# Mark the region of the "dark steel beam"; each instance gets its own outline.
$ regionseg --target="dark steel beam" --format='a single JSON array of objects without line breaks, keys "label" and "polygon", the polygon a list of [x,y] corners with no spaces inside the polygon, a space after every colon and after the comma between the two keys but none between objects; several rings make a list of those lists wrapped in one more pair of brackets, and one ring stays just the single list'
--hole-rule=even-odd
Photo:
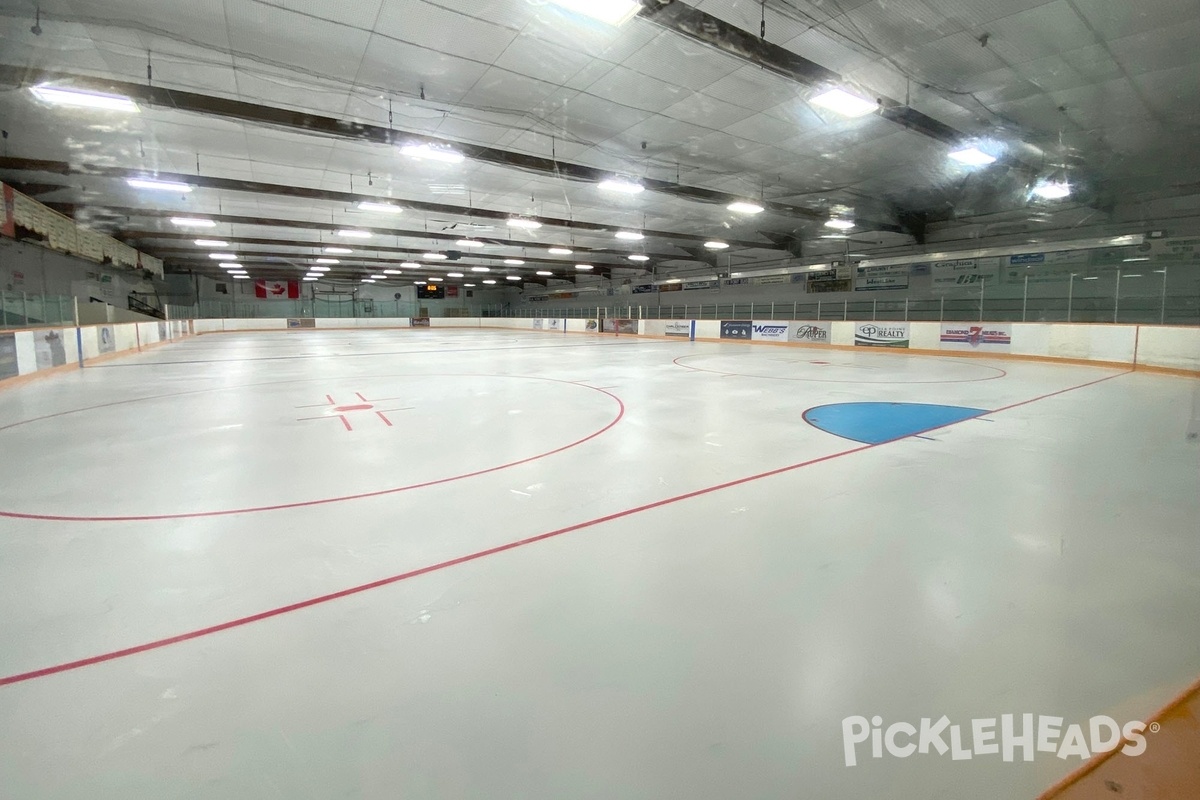
[{"label": "dark steel beam", "polygon": [[[504,221],[516,215],[506,212],[397,198],[382,198],[378,196],[252,181],[163,172],[150,175],[144,170],[83,164],[76,166],[63,162],[4,157],[0,159],[0,170],[35,172],[68,176],[82,175],[123,179],[152,177],[159,180],[185,183],[200,188],[340,203],[377,202],[383,199],[392,200],[407,209],[471,218]],[[615,234],[621,227],[543,216],[519,215],[547,226],[590,233]],[[640,229],[648,237],[691,243],[703,243],[713,237],[647,229]],[[768,242],[725,239],[729,244],[747,248],[771,248]]]},{"label": "dark steel beam", "polygon": [[[521,153],[363,123],[190,92],[58,71],[32,69],[16,65],[0,65],[0,82],[21,86],[53,81],[64,82],[75,87],[120,94],[144,105],[281,128],[304,135],[317,135],[390,146],[422,142],[456,149],[472,160],[504,167],[532,171],[580,182],[596,183],[615,176],[612,171]],[[661,180],[646,178],[641,181],[647,190],[690,201],[724,205],[741,200],[756,200],[749,197]],[[770,212],[811,221],[827,220],[827,210],[756,199]],[[898,226],[889,221],[861,219],[861,224],[872,229],[898,231]]]}]

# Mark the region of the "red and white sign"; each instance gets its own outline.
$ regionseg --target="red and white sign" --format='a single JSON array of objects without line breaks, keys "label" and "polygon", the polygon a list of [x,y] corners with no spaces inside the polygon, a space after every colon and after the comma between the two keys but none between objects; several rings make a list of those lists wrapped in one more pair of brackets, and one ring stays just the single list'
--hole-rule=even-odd
[{"label": "red and white sign", "polygon": [[300,285],[298,281],[257,281],[255,285],[256,298],[265,299],[298,299],[300,295]]}]

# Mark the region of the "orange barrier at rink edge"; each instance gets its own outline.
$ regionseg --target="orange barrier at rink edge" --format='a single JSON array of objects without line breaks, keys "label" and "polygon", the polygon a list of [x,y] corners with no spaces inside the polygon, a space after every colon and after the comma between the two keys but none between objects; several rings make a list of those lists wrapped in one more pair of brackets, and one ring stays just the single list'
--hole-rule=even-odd
[{"label": "orange barrier at rink edge", "polygon": [[1119,798],[1123,800],[1194,800],[1200,797],[1200,680],[1146,722],[1148,727],[1156,723],[1162,727],[1157,733],[1145,732],[1148,744],[1145,752],[1138,756],[1126,756],[1119,751],[1127,742],[1122,742],[1115,750],[1096,756],[1082,767],[1039,796],[1037,800],[1096,800],[1106,798]]}]

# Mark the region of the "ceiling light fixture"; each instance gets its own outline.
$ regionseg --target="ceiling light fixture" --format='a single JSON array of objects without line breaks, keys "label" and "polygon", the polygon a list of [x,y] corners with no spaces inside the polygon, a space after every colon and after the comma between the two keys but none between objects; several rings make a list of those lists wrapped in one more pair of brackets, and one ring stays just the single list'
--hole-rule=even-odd
[{"label": "ceiling light fixture", "polygon": [[641,4],[635,0],[552,0],[556,5],[573,12],[587,16],[613,26],[620,26],[638,14]]},{"label": "ceiling light fixture", "polygon": [[414,158],[432,160],[454,164],[461,163],[466,158],[463,154],[448,148],[435,147],[427,143],[406,145],[401,148],[401,154]]},{"label": "ceiling light fixture", "polygon": [[1063,199],[1070,196],[1072,191],[1069,182],[1065,181],[1048,181],[1042,180],[1032,189],[1032,194],[1042,199],[1051,200]]},{"label": "ceiling light fixture", "polygon": [[704,247],[710,250],[723,250],[731,247],[728,243],[713,240],[715,241],[708,241],[704,243]]},{"label": "ceiling light fixture", "polygon": [[386,276],[382,274],[373,274],[369,277],[374,280],[386,280]]},{"label": "ceiling light fixture", "polygon": [[317,267],[310,267],[309,270],[310,273],[326,273],[330,271],[330,268],[325,266],[321,266]]},{"label": "ceiling light fixture", "polygon": [[573,250],[567,248],[561,247],[552,247],[547,251],[551,254],[556,255],[573,255]]},{"label": "ceiling light fixture", "polygon": [[228,247],[229,243],[225,241],[204,239],[198,239],[194,241],[197,246],[206,247]]},{"label": "ceiling light fixture", "polygon": [[498,282],[496,280],[488,279],[489,280],[484,280],[483,283],[487,285],[494,285]]},{"label": "ceiling light fixture", "polygon": [[325,247],[323,252],[330,254],[352,254],[353,252],[351,249],[338,247]]},{"label": "ceiling light fixture", "polygon": [[554,272],[542,270],[535,273],[539,276],[553,276]]},{"label": "ceiling light fixture", "polygon": [[31,88],[31,93],[40,100],[57,105],[134,113],[139,111],[138,106],[127,97],[75,89],[39,85]]},{"label": "ceiling light fixture", "polygon": [[641,254],[635,254],[627,256],[628,260],[639,262],[645,262],[650,260],[649,256]]},{"label": "ceiling light fixture", "polygon": [[873,112],[878,108],[877,104],[843,90],[835,88],[827,91],[812,99],[812,103],[848,117],[859,117]]},{"label": "ceiling light fixture", "polygon": [[464,287],[470,288],[474,288],[477,284],[470,283],[466,283],[465,282]]},{"label": "ceiling light fixture", "polygon": [[541,223],[534,220],[519,218],[510,218],[506,221],[508,226],[532,230],[542,227]]},{"label": "ceiling light fixture", "polygon": [[841,230],[848,230],[855,227],[855,223],[850,220],[834,218],[827,221],[826,220],[825,227]]},{"label": "ceiling light fixture", "polygon": [[336,235],[346,238],[352,238],[367,239],[372,237],[372,233],[367,231],[350,229],[337,230]]},{"label": "ceiling light fixture", "polygon": [[372,284],[376,282],[375,280],[370,278],[365,278],[367,279],[362,279],[361,283],[368,283]]},{"label": "ceiling light fixture", "polygon": [[238,270],[242,269],[242,265],[235,262],[226,262],[218,264],[220,267],[229,270]]},{"label": "ceiling light fixture", "polygon": [[972,166],[987,166],[997,161],[996,157],[990,155],[973,146],[950,152],[949,157],[965,165]]},{"label": "ceiling light fixture", "polygon": [[313,282],[319,280],[317,277],[309,277],[307,276],[301,280],[308,282]]},{"label": "ceiling light fixture", "polygon": [[434,252],[427,252],[422,254],[422,258],[429,260],[433,260],[438,261],[442,260],[446,260],[449,258],[446,254]]},{"label": "ceiling light fixture", "polygon": [[576,270],[585,271],[589,271],[594,269],[594,266],[590,264],[576,264],[575,266]]},{"label": "ceiling light fixture", "polygon": [[238,256],[233,253],[211,253],[207,255],[211,259],[225,261],[234,261],[238,260]]},{"label": "ceiling light fixture", "polygon": [[195,188],[186,183],[170,181],[163,181],[146,178],[127,178],[126,183],[130,186],[135,188],[159,191],[170,191],[175,192],[190,193]]},{"label": "ceiling light fixture", "polygon": [[422,265],[416,262],[408,261],[400,263],[400,266],[406,268],[420,268]]},{"label": "ceiling light fixture", "polygon": [[482,248],[487,246],[486,243],[478,240],[470,239],[461,239],[456,242],[457,246],[468,248]]},{"label": "ceiling light fixture", "polygon": [[507,265],[516,266],[524,265],[526,263],[520,259],[505,259],[503,263]]},{"label": "ceiling light fixture", "polygon": [[234,279],[246,279],[249,277],[248,274],[236,274],[231,276]]},{"label": "ceiling light fixture", "polygon": [[522,280],[521,276],[515,275],[509,275],[505,278],[510,281],[517,281]]},{"label": "ceiling light fixture", "polygon": [[464,277],[464,274],[459,272],[451,272],[447,273],[447,277],[456,278],[460,278]]},{"label": "ceiling light fixture", "polygon": [[477,273],[485,273],[490,272],[490,268],[481,266],[471,267],[471,271]]},{"label": "ceiling light fixture", "polygon": [[599,188],[606,191],[617,192],[627,194],[637,194],[643,192],[645,188],[641,183],[619,179],[609,179],[603,181],[599,184]]},{"label": "ceiling light fixture", "polygon": [[396,205],[385,203],[366,201],[361,201],[357,206],[359,210],[371,212],[398,214],[405,210],[401,207]]},{"label": "ceiling light fixture", "polygon": [[216,226],[216,222],[208,219],[185,217],[172,217],[170,220],[172,224],[183,227],[211,228]]},{"label": "ceiling light fixture", "polygon": [[731,203],[727,206],[727,210],[738,213],[751,214],[757,214],[764,211],[764,207],[755,203],[740,201]]},{"label": "ceiling light fixture", "polygon": [[322,264],[337,264],[341,262],[337,259],[325,258],[317,258],[315,263]]},{"label": "ceiling light fixture", "polygon": [[383,271],[385,275],[394,276],[404,274],[400,270],[392,269],[386,269]]},{"label": "ceiling light fixture", "polygon": [[426,279],[429,282],[443,282],[443,278],[439,277],[430,277]]}]

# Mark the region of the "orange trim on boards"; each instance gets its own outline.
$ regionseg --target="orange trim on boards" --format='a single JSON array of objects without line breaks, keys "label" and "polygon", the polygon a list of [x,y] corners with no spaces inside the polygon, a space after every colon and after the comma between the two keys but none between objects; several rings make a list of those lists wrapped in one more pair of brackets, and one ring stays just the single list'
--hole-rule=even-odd
[{"label": "orange trim on boards", "polygon": [[1145,722],[1146,748],[1139,756],[1125,755],[1122,751],[1130,740],[1122,740],[1114,750],[1095,756],[1086,764],[1039,796],[1038,800],[1095,800],[1099,798],[1131,797],[1140,800],[1183,800],[1187,798],[1200,798],[1200,681],[1199,680]]}]

